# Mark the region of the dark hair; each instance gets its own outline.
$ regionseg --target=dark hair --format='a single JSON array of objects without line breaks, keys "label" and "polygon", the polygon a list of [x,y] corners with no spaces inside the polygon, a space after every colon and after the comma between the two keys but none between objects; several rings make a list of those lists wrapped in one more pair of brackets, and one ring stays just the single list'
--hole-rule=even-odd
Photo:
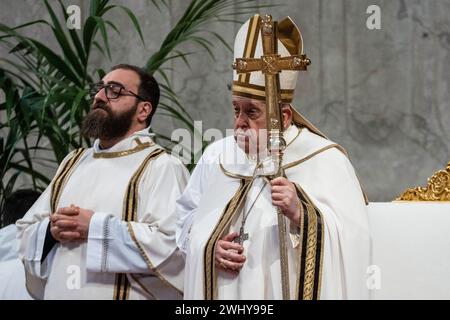
[{"label": "dark hair", "polygon": [[6,199],[1,213],[1,227],[4,227],[8,225],[13,224],[18,220],[22,218],[40,196],[40,192],[35,191],[30,189],[22,189],[14,192]]},{"label": "dark hair", "polygon": [[111,71],[119,69],[122,69],[134,71],[138,75],[140,79],[140,83],[137,94],[145,100],[143,101],[149,101],[152,106],[152,110],[146,121],[147,126],[149,126],[151,122],[153,116],[156,111],[160,96],[160,91],[159,86],[157,82],[154,77],[141,68],[133,65],[125,64],[120,64],[112,67]]}]

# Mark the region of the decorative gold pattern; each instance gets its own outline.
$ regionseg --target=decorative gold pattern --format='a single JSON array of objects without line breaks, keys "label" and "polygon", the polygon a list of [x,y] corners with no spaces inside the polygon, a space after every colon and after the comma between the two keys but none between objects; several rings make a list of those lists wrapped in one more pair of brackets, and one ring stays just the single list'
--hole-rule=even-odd
[{"label": "decorative gold pattern", "polygon": [[[300,193],[304,201],[302,201],[306,208],[306,214],[303,215],[300,222],[301,242],[298,259],[298,270],[297,291],[296,289],[297,299],[306,300],[316,300],[320,299],[320,294],[323,266],[324,232],[322,224],[322,213],[316,208],[314,206],[311,200],[302,188],[298,184],[294,184],[298,193]],[[305,259],[302,261],[302,254],[305,250]],[[302,238],[306,236],[306,243]],[[305,230],[305,222],[307,225],[307,230]],[[303,285],[301,287],[301,281],[303,281]],[[300,271],[304,269],[303,273]]]},{"label": "decorative gold pattern", "polygon": [[147,142],[143,143],[138,142],[139,141],[137,138],[138,145],[132,149],[122,151],[114,152],[102,152],[94,153],[94,158],[98,159],[99,158],[114,158],[126,156],[143,150],[150,147],[155,145],[156,144],[152,141]]},{"label": "decorative gold pattern", "polygon": [[438,171],[429,179],[426,187],[419,187],[408,189],[399,197],[395,200],[400,201],[450,201],[450,161],[447,165],[446,169]]},{"label": "decorative gold pattern", "polygon": [[313,295],[315,274],[316,258],[317,236],[317,218],[314,209],[311,205],[307,204],[308,223],[307,240],[305,268],[305,279],[303,297],[304,300],[313,300]]},{"label": "decorative gold pattern", "polygon": [[297,70],[307,70],[307,67],[311,64],[311,60],[304,55],[294,55],[287,57],[282,57],[277,54],[265,54],[261,59],[257,58],[236,58],[236,61],[232,65],[233,69],[235,69],[237,73],[248,73],[258,71],[260,71],[264,74],[273,75],[277,74],[283,70],[289,70],[293,71]]},{"label": "decorative gold pattern", "polygon": [[262,18],[263,26],[263,31],[264,35],[271,35],[273,30],[273,26],[272,19],[271,15],[267,15],[267,14]]}]

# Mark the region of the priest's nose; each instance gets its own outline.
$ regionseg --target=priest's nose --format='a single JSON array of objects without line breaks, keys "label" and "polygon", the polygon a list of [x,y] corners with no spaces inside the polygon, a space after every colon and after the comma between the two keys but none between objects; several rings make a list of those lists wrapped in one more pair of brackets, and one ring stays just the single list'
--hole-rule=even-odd
[{"label": "priest's nose", "polygon": [[105,88],[102,88],[95,94],[94,99],[94,104],[100,101],[107,103],[108,102],[108,98],[106,97],[106,93]]}]

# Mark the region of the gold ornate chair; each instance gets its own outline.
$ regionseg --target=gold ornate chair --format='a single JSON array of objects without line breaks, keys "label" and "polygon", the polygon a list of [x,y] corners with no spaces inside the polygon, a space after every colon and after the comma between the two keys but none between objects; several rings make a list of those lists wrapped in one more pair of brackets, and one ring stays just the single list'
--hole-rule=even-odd
[{"label": "gold ornate chair", "polygon": [[435,173],[432,177],[428,179],[428,183],[426,187],[418,187],[407,189],[401,196],[396,199],[396,201],[450,201],[450,161],[446,168]]},{"label": "gold ornate chair", "polygon": [[408,189],[393,202],[371,202],[368,207],[369,224],[372,240],[372,256],[373,270],[379,270],[370,276],[378,280],[378,285],[371,292],[371,299],[449,299],[450,291],[450,232],[450,162],[446,168],[437,172],[428,179],[427,186]]}]

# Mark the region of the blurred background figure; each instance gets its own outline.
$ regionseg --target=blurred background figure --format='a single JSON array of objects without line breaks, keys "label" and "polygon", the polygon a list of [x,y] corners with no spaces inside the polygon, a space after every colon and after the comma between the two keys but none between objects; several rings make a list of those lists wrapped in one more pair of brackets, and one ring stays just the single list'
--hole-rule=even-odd
[{"label": "blurred background figure", "polygon": [[0,299],[31,299],[27,292],[25,285],[25,274],[23,265],[18,256],[18,241],[16,237],[17,228],[15,222],[23,217],[40,195],[40,192],[28,189],[14,191],[9,198],[7,198],[1,211],[0,220],[1,224],[0,235]]}]

